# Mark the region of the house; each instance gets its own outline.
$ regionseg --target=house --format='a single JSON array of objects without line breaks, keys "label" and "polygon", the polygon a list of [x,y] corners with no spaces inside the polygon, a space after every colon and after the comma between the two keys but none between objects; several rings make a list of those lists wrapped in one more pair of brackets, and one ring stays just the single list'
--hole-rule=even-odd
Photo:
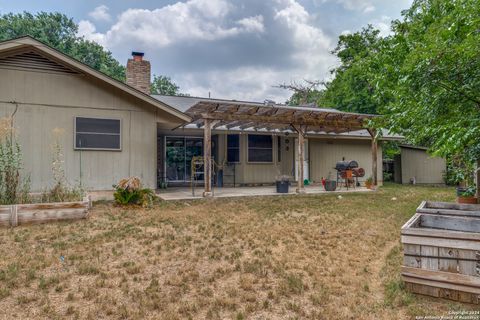
[{"label": "house", "polygon": [[400,145],[400,154],[394,160],[394,168],[395,182],[405,184],[418,184],[441,185],[445,185],[445,175],[447,167],[445,158],[430,155],[426,152],[428,148],[408,145]]},{"label": "house", "polygon": [[[143,53],[132,52],[133,58],[128,60],[126,84],[115,80],[30,37],[24,37],[0,43],[0,117],[13,117],[16,135],[22,147],[24,168],[31,176],[32,190],[40,191],[52,184],[52,144],[57,138],[63,147],[67,181],[79,183],[91,190],[110,190],[117,181],[126,176],[139,176],[147,187],[157,188],[162,181],[180,185],[190,183],[193,157],[200,156],[199,161],[213,164],[194,172],[197,179],[204,180],[206,196],[212,182],[217,184],[219,177],[224,184],[246,185],[253,184],[272,184],[278,175],[288,175],[297,180],[301,191],[305,179],[318,183],[323,177],[336,178],[335,165],[337,161],[354,159],[367,171],[365,177],[372,176],[381,184],[382,178],[381,152],[381,141],[397,138],[385,135],[378,140],[372,140],[373,131],[364,129],[365,120],[374,116],[340,112],[336,110],[228,100],[150,95],[150,63],[143,59]],[[218,168],[223,168],[221,177]]]}]

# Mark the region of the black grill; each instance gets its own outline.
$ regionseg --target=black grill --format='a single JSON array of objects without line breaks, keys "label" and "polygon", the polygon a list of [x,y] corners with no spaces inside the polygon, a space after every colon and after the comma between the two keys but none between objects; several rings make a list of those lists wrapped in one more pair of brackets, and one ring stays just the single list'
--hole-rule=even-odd
[{"label": "black grill", "polygon": [[335,169],[338,171],[342,171],[354,169],[359,167],[358,162],[354,160],[350,160],[346,161],[340,161],[336,163]]}]

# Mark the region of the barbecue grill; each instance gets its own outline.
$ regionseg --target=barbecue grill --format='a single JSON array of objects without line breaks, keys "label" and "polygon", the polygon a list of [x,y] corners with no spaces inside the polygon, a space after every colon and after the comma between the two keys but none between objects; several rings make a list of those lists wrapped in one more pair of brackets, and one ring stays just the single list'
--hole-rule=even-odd
[{"label": "barbecue grill", "polygon": [[337,162],[335,168],[334,168],[337,172],[337,185],[340,185],[339,182],[344,181],[348,190],[349,185],[352,184],[355,186],[359,185],[358,181],[358,177],[363,177],[365,174],[365,170],[359,166],[357,161],[353,160],[346,161],[341,161]]}]

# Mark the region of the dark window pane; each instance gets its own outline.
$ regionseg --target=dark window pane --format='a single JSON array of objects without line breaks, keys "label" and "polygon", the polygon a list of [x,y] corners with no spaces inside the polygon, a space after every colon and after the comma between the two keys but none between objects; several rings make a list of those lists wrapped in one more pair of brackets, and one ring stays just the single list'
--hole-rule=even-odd
[{"label": "dark window pane", "polygon": [[272,149],[249,149],[248,156],[248,161],[251,162],[273,162],[272,151]]},{"label": "dark window pane", "polygon": [[166,146],[169,147],[179,147],[183,148],[184,146],[184,138],[170,138],[170,137],[166,139]]},{"label": "dark window pane", "polygon": [[233,135],[227,135],[227,147],[230,148],[239,148],[239,135],[235,135],[237,134]]},{"label": "dark window pane", "polygon": [[227,161],[231,163],[235,162],[239,162],[239,149],[237,148],[229,148],[227,152]]},{"label": "dark window pane", "polygon": [[76,148],[91,149],[111,149],[120,150],[120,135],[100,134],[91,134],[77,133],[76,138]]},{"label": "dark window pane", "polygon": [[120,134],[120,120],[110,119],[106,119],[86,118],[76,117],[76,131],[82,133],[103,133]]},{"label": "dark window pane", "polygon": [[248,135],[248,144],[249,148],[272,148],[272,136],[268,135]]}]

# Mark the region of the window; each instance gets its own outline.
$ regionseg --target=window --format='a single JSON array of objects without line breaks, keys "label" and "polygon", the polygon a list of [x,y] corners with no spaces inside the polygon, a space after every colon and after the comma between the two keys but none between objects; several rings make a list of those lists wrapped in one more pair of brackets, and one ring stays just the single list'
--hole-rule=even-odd
[{"label": "window", "polygon": [[272,147],[273,145],[272,136],[268,135],[248,135],[248,162],[264,162],[269,163],[273,162],[273,151]]},{"label": "window", "polygon": [[79,149],[96,150],[94,149],[103,150],[121,150],[121,127],[120,120],[116,119],[103,119],[95,118],[75,117],[75,149]]},{"label": "window", "polygon": [[227,162],[232,163],[236,163],[240,162],[240,136],[237,134],[231,134],[227,135]]},{"label": "window", "polygon": [[277,162],[281,162],[281,137],[279,136],[277,136]]}]

